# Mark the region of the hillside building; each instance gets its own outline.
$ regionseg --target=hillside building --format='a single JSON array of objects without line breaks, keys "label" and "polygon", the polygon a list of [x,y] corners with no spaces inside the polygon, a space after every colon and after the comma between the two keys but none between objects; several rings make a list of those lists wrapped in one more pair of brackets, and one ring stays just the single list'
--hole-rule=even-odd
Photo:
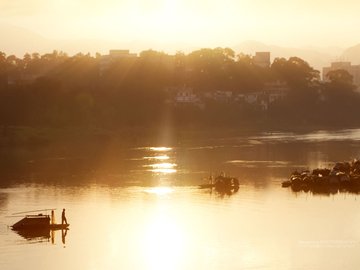
[{"label": "hillside building", "polygon": [[262,111],[267,111],[272,104],[277,101],[285,99],[289,93],[290,89],[287,83],[282,81],[275,81],[273,82],[265,83],[263,88],[257,91],[253,91],[246,94],[241,94],[237,96],[237,101],[243,102],[253,106],[258,106]]}]

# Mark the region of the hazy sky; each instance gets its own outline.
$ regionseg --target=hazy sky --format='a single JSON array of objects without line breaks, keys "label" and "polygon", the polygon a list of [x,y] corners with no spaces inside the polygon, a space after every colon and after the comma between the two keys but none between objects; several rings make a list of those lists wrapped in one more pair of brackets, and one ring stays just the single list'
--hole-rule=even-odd
[{"label": "hazy sky", "polygon": [[346,47],[354,45],[360,42],[358,31],[360,24],[360,0],[354,0],[215,0],[100,0],[0,0],[0,22],[23,27],[33,31],[47,38],[58,39],[75,39],[90,38],[128,41],[137,40],[170,43],[181,42],[196,46],[233,46],[245,40],[253,40],[285,46],[337,46]]}]

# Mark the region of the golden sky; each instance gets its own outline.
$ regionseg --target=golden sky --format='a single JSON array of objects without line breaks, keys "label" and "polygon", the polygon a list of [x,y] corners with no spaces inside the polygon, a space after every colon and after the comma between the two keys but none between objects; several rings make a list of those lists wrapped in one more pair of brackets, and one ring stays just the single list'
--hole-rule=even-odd
[{"label": "golden sky", "polygon": [[357,29],[360,24],[360,0],[344,0],[340,1],[328,0],[209,0],[63,0],[0,0],[0,22],[26,28],[47,38],[56,39],[76,39],[89,38],[130,41],[135,40],[169,43],[183,42],[195,46],[233,46],[245,40],[253,40],[285,46],[340,46],[345,47],[354,45],[360,42]]}]

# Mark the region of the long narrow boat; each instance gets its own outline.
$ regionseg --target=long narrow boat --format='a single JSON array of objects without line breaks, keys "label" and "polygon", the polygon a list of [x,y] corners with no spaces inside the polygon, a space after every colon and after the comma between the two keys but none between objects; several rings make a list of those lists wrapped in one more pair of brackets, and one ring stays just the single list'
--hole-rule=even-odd
[{"label": "long narrow boat", "polygon": [[69,226],[69,224],[52,224],[50,221],[50,216],[48,215],[39,214],[37,215],[27,215],[22,219],[11,226],[12,229],[17,231],[22,230],[34,230],[43,229],[56,230],[67,229]]}]

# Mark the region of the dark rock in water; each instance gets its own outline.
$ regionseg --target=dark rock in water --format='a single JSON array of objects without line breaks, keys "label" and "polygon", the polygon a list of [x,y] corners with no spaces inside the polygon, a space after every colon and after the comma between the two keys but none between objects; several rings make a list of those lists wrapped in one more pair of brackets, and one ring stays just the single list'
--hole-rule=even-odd
[{"label": "dark rock in water", "polygon": [[340,163],[336,163],[333,169],[335,171],[337,171],[345,173],[350,173],[351,167],[351,166],[349,162],[338,162]]},{"label": "dark rock in water", "polygon": [[288,181],[283,181],[282,183],[282,187],[287,187],[291,186],[292,182],[291,184],[291,181],[287,180]]},{"label": "dark rock in water", "polygon": [[289,180],[282,182],[282,187],[291,187],[292,190],[297,192],[300,191],[304,191],[306,192],[311,191],[314,193],[319,193],[334,194],[338,192],[344,192],[344,191],[356,193],[360,193],[360,161],[357,159],[351,162],[340,162],[336,163],[332,169],[324,168],[318,168],[313,170],[311,174],[308,170],[300,172],[296,171],[292,173]]},{"label": "dark rock in water", "polygon": [[330,169],[314,169],[312,173],[312,175],[319,176],[329,176],[329,175],[331,171]]}]

